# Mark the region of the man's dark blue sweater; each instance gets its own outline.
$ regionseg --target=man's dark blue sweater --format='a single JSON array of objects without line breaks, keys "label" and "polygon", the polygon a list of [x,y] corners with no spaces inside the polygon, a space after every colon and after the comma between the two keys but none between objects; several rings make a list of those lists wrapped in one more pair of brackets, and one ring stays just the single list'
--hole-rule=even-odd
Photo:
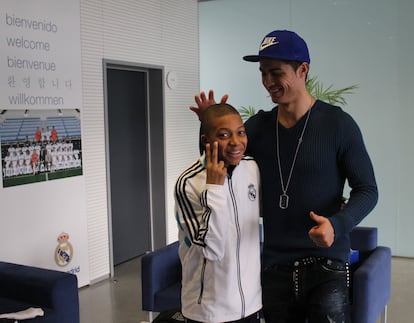
[{"label": "man's dark blue sweater", "polygon": [[[348,261],[350,246],[349,233],[377,205],[378,193],[373,168],[358,126],[351,116],[339,108],[317,100],[312,108],[293,170],[291,180],[286,193],[289,197],[288,209],[280,209],[279,200],[282,190],[278,167],[276,141],[277,107],[270,111],[265,112],[261,111],[245,122],[249,142],[246,154],[254,157],[260,167],[262,183],[262,213],[264,221],[264,236],[263,267],[275,264],[291,265],[295,259],[310,256],[321,256]],[[291,128],[285,128],[279,124],[279,141],[282,175],[285,186],[288,178],[297,145],[306,119],[306,114]],[[315,222],[310,219],[310,211],[329,218],[335,232],[335,243],[329,248],[318,248],[307,234]],[[344,186],[346,179],[351,190],[347,205],[341,209]]]}]

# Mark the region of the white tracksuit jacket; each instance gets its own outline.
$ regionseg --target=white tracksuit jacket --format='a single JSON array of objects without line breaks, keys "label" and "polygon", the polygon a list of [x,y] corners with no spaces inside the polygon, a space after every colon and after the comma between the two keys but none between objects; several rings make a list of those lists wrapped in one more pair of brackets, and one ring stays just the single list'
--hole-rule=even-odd
[{"label": "white tracksuit jacket", "polygon": [[179,254],[182,265],[182,312],[185,317],[196,321],[212,323],[234,321],[255,313],[262,308],[260,278],[259,201],[260,178],[257,163],[251,158],[245,156],[234,169],[231,176],[227,176],[224,185],[206,184],[206,170],[204,164],[204,155],[180,175],[175,186],[175,206],[179,232]]}]

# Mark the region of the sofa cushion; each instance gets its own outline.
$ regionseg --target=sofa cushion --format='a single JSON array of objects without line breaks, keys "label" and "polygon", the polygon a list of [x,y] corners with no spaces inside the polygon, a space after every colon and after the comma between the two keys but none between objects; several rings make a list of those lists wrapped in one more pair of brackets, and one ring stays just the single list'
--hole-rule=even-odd
[{"label": "sofa cushion", "polygon": [[26,323],[41,322],[76,323],[80,322],[79,315],[79,303],[77,278],[75,275],[64,272],[36,267],[4,262],[0,262],[0,297],[2,300],[0,303],[0,311],[3,313],[12,313],[24,310],[30,307],[41,308],[45,311],[45,316],[23,321]]}]

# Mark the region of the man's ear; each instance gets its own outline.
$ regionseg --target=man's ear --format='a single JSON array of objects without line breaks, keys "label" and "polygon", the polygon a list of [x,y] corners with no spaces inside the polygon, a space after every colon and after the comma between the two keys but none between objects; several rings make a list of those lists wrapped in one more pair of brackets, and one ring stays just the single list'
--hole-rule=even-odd
[{"label": "man's ear", "polygon": [[307,62],[303,62],[299,67],[299,71],[304,78],[306,78],[306,76],[309,72],[310,67],[308,63]]}]

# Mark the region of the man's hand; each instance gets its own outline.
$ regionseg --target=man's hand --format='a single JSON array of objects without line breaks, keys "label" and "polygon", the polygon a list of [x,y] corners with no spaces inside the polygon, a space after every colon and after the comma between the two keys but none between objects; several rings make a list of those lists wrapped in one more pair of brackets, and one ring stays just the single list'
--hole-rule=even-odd
[{"label": "man's hand", "polygon": [[320,216],[315,213],[311,210],[310,215],[311,219],[315,221],[316,225],[312,227],[309,231],[309,236],[317,246],[326,248],[331,246],[334,242],[335,235],[334,230],[330,222],[326,217]]},{"label": "man's hand", "polygon": [[[190,106],[189,108],[198,115],[199,120],[201,120],[203,114],[207,108],[211,105],[216,104],[216,102],[214,96],[214,92],[213,90],[209,90],[208,99],[206,96],[205,92],[201,92],[200,94],[195,96],[195,101],[197,105],[198,106]],[[226,94],[222,96],[220,103],[226,103],[228,96],[227,94]]]},{"label": "man's hand", "polygon": [[223,161],[218,161],[218,143],[214,142],[212,146],[208,143],[206,145],[206,165],[207,175],[206,184],[214,184],[223,185],[224,183],[227,172],[227,168],[225,166]]}]

